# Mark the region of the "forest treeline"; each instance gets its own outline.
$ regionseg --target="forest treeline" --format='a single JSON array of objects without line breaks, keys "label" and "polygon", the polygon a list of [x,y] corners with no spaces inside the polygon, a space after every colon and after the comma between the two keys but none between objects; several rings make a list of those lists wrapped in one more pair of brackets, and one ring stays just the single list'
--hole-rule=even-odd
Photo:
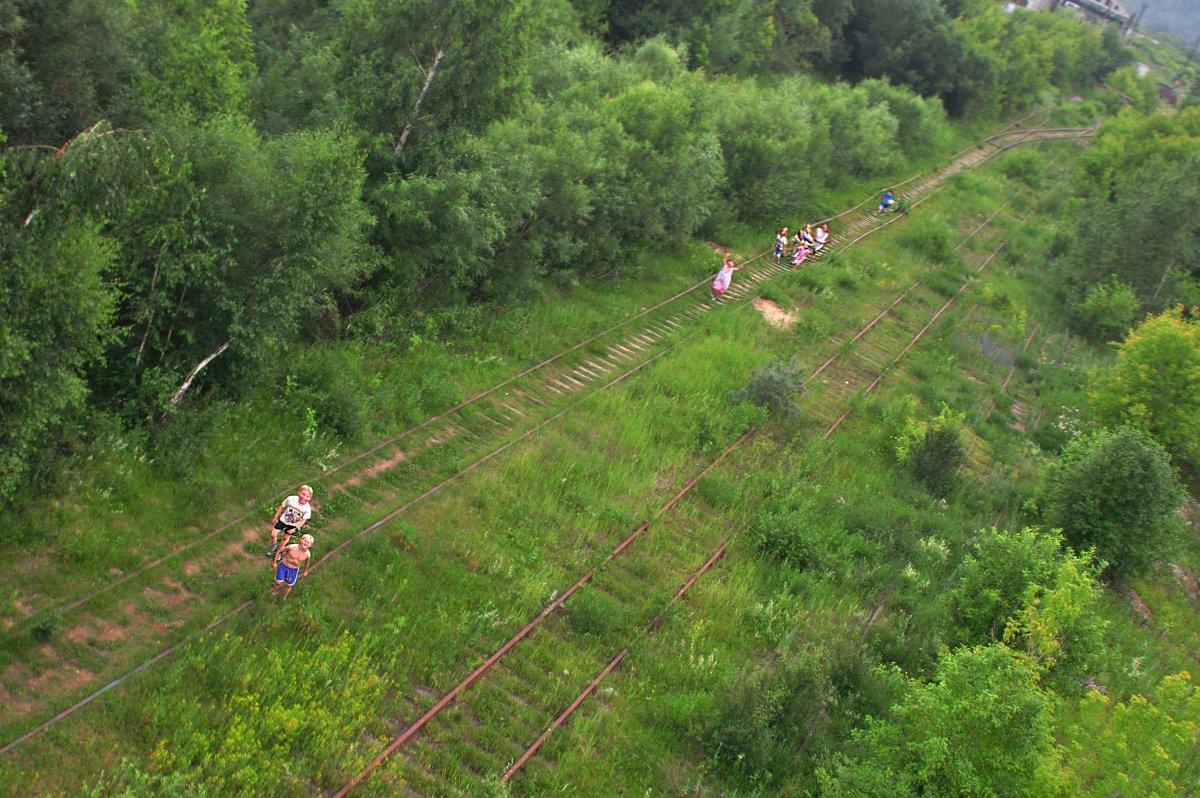
[{"label": "forest treeline", "polygon": [[[1117,33],[1053,14],[1006,13],[993,0],[656,0],[364,0],[350,4],[317,0],[0,1],[0,417],[0,500],[45,485],[61,456],[97,429],[146,429],[209,400],[234,400],[290,378],[307,345],[332,338],[395,347],[454,319],[452,310],[511,297],[533,283],[620,277],[640,256],[733,222],[777,224],[843,181],[893,174],[946,142],[954,119],[991,120],[1030,108],[1046,90],[1083,91],[1131,60]],[[1180,265],[1145,297],[1154,275],[1129,276],[1141,306],[1162,306],[1186,268]],[[1099,172],[1095,188],[1121,198],[1125,171]],[[1118,294],[1117,284],[1100,282],[1079,291]]]}]

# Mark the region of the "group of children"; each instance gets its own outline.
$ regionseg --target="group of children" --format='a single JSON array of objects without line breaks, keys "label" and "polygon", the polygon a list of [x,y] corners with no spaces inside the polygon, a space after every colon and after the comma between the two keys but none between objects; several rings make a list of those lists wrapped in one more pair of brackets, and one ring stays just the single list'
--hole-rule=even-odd
[{"label": "group of children", "polygon": [[[301,534],[298,543],[290,544],[290,538],[311,518],[313,490],[309,485],[301,485],[296,494],[286,497],[274,514],[271,530],[272,545],[267,552],[275,569],[275,580],[270,594],[277,595],[281,589],[285,600],[299,578],[307,576],[314,539],[311,534]],[[774,255],[777,262],[789,256],[793,268],[798,268],[811,256],[816,256],[828,243],[830,238],[828,221],[816,225],[808,224],[789,239],[789,228],[783,227],[775,237]],[[712,296],[721,297],[731,285],[733,273],[743,267],[737,266],[731,254],[727,253],[712,283]],[[891,210],[897,202],[889,188],[883,192],[879,208],[880,212]],[[305,568],[302,574],[299,569],[302,564]]]},{"label": "group of children", "polygon": [[775,237],[774,250],[774,257],[778,261],[790,256],[790,260],[793,268],[799,268],[810,256],[814,256],[822,250],[829,242],[829,231],[828,222],[818,224],[815,228],[810,223],[789,239],[789,228],[783,227]]},{"label": "group of children", "polygon": [[[798,268],[810,257],[814,257],[829,243],[830,237],[828,221],[814,225],[810,223],[790,237],[788,227],[782,228],[776,236],[774,244],[774,256],[777,262],[789,257],[793,268]],[[726,254],[721,268],[714,278],[711,289],[714,299],[722,296],[728,289],[731,283],[733,273],[743,267],[737,265],[730,254]]]}]

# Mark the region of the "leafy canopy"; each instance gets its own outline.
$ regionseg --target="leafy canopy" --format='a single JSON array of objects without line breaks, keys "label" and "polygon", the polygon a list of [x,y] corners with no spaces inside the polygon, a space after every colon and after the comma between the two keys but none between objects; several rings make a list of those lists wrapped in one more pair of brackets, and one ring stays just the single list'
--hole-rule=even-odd
[{"label": "leafy canopy", "polygon": [[1170,520],[1183,496],[1178,478],[1166,450],[1143,430],[1129,425],[1113,429],[1102,429],[1071,441],[1064,448],[1060,461],[1049,470],[1044,489],[1045,518],[1049,526],[1062,529],[1065,539],[1078,550],[1094,548],[1098,556],[1107,562],[1112,573],[1119,576],[1140,571],[1150,564],[1163,547]]},{"label": "leafy canopy", "polygon": [[1119,348],[1116,363],[1093,374],[1089,384],[1089,397],[1096,417],[1101,423],[1131,425],[1150,434],[1167,449],[1180,465],[1192,472],[1200,465],[1200,323],[1180,306],[1148,318],[1133,330]]}]

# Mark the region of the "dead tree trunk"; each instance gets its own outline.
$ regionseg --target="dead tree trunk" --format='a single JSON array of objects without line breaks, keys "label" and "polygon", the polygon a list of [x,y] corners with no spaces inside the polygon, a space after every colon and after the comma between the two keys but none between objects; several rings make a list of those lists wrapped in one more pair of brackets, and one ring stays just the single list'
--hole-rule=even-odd
[{"label": "dead tree trunk", "polygon": [[440,49],[436,52],[433,63],[427,72],[424,84],[416,100],[408,122],[394,145],[394,151],[398,156],[402,151],[418,117],[419,110],[434,78],[440,63],[444,55],[444,51]]},{"label": "dead tree trunk", "polygon": [[204,368],[214,359],[224,352],[232,344],[232,338],[223,344],[194,367],[174,394],[170,401],[170,405],[177,405],[200,371]]}]

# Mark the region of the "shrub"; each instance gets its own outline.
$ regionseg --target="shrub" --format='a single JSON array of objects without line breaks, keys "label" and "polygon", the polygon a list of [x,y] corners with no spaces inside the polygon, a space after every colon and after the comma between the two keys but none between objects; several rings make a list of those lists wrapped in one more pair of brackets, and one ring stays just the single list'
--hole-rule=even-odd
[{"label": "shrub", "polygon": [[949,601],[956,623],[958,640],[968,644],[1000,639],[1008,621],[1020,608],[1025,591],[1032,584],[1048,584],[1060,555],[1061,537],[1057,531],[1043,532],[1036,528],[1026,528],[1016,532],[992,529],[979,531],[969,553],[962,562]]},{"label": "shrub", "polygon": [[1153,561],[1163,546],[1168,523],[1183,496],[1178,477],[1164,448],[1144,432],[1128,425],[1114,430],[1102,429],[1069,442],[1063,450],[1061,461],[1048,472],[1043,489],[1047,523],[1063,530],[1066,540],[1079,551],[1094,547],[1098,555],[1109,563],[1112,573],[1118,576],[1141,571]]},{"label": "shrub", "polygon": [[1039,688],[1037,673],[1021,655],[999,645],[950,651],[939,660],[936,676],[927,683],[908,679],[905,693],[887,719],[871,718],[855,736],[854,744],[836,755],[827,768],[819,769],[820,794],[829,798],[868,796],[958,795],[1017,796],[1058,794],[1051,781],[1056,753],[1051,727],[1053,705],[1050,696]]},{"label": "shrub", "polygon": [[47,609],[36,614],[30,621],[29,629],[32,637],[39,642],[47,642],[62,628],[62,616],[60,612],[54,609]]},{"label": "shrub", "polygon": [[1094,342],[1114,341],[1122,339],[1133,323],[1140,308],[1140,302],[1134,290],[1113,276],[1108,283],[1095,284],[1088,288],[1084,297],[1074,308],[1073,326],[1082,334]]},{"label": "shrub", "polygon": [[962,414],[951,411],[948,406],[943,405],[942,410],[937,417],[927,422],[910,420],[897,443],[897,457],[930,492],[936,496],[943,497],[948,493],[957,470],[966,460],[966,452],[961,433]]},{"label": "shrub", "polygon": [[788,418],[797,418],[801,410],[792,395],[804,393],[805,385],[799,373],[781,364],[771,364],[762,369],[753,376],[745,388],[732,394],[732,398],[738,402],[747,401]]},{"label": "shrub", "polygon": [[1005,643],[1026,653],[1046,674],[1047,682],[1061,692],[1079,693],[1089,669],[1102,655],[1105,623],[1097,612],[1102,591],[1095,579],[1096,565],[1089,554],[1082,556],[1069,552],[1056,566],[1053,573],[1042,583],[1029,583],[1023,597],[1024,607],[1008,623],[1004,633]]},{"label": "shrub", "polygon": [[1130,424],[1148,432],[1176,458],[1178,463],[1193,470],[1200,465],[1200,324],[1182,308],[1175,308],[1162,314],[1148,318],[1132,331],[1120,346],[1116,363],[1094,375],[1088,385],[1091,404],[1098,420],[1109,425]]},{"label": "shrub", "polygon": [[584,634],[598,636],[606,634],[620,624],[622,613],[621,607],[612,599],[594,590],[586,590],[571,599],[568,605],[568,622],[574,631]]},{"label": "shrub", "polygon": [[354,348],[339,348],[326,347],[311,350],[295,363],[295,373],[287,377],[285,390],[291,403],[295,406],[309,412],[313,431],[329,431],[339,440],[351,442],[360,438],[368,426],[370,403],[356,379],[357,375],[372,372],[364,366],[362,354]]},{"label": "shrub", "polygon": [[1044,165],[1042,156],[1035,150],[1017,150],[1006,155],[1000,165],[1001,171],[1007,178],[1020,181],[1035,189],[1040,186]]},{"label": "shrub", "polygon": [[807,727],[820,710],[821,696],[828,679],[820,660],[813,656],[803,657],[781,657],[766,668],[756,669],[752,666],[718,697],[716,710],[708,717],[708,727],[702,738],[710,758],[733,774],[753,773],[758,778],[783,771],[793,757]]},{"label": "shrub", "polygon": [[732,506],[737,502],[741,494],[740,488],[728,477],[721,473],[713,472],[703,477],[697,486],[699,493],[708,504],[715,508],[723,508]]}]

